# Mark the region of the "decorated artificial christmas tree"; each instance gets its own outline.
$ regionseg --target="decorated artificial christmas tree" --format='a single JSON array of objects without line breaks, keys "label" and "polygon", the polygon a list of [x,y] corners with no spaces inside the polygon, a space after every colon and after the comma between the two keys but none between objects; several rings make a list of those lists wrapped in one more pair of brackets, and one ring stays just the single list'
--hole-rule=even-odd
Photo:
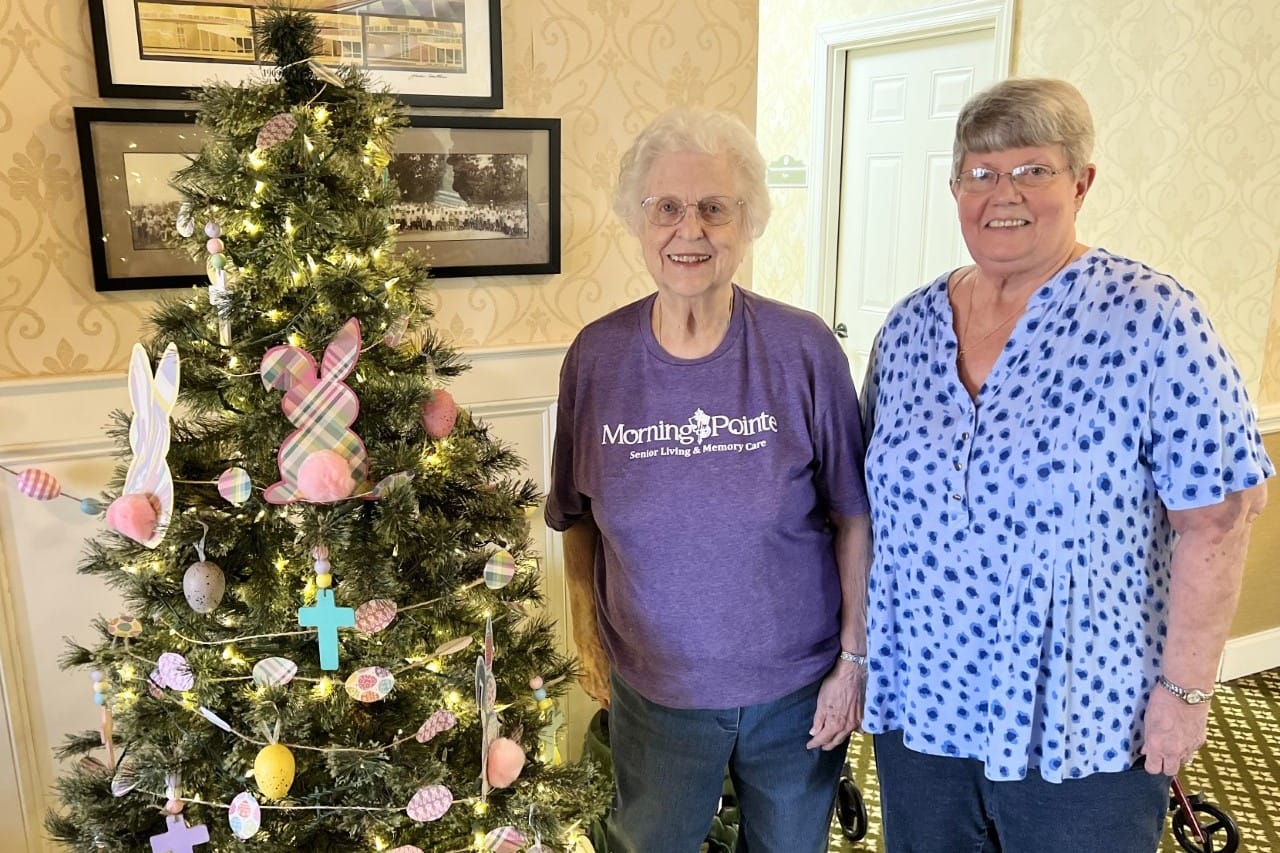
[{"label": "decorated artificial christmas tree", "polygon": [[[397,193],[386,170],[401,117],[393,97],[370,90],[356,70],[329,71],[311,61],[318,26],[308,13],[275,9],[258,30],[260,45],[280,66],[271,77],[242,86],[211,85],[198,94],[204,150],[174,181],[185,200],[175,226],[184,246],[206,261],[212,286],[156,309],[150,340],[134,349],[129,380],[132,414],[120,414],[116,428],[125,462],[102,503],[110,530],[91,543],[81,568],[119,590],[127,614],[97,622],[98,642],[70,648],[63,665],[87,669],[86,692],[101,706],[102,730],[68,736],[61,757],[79,758],[57,785],[63,809],[47,819],[51,836],[70,849],[89,851],[363,851],[572,850],[608,800],[605,785],[591,766],[561,764],[554,755],[555,701],[573,667],[556,649],[551,625],[537,613],[540,578],[526,528],[537,490],[517,476],[520,461],[439,387],[465,366],[428,328],[425,263],[395,251],[389,212]],[[18,483],[31,496],[56,497],[58,485],[29,470]]]}]

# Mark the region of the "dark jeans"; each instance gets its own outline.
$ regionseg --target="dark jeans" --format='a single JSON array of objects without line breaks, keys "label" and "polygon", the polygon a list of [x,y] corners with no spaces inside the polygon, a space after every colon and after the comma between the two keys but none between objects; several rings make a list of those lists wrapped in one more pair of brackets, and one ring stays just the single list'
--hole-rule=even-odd
[{"label": "dark jeans", "polygon": [[728,766],[741,812],[738,850],[753,853],[818,853],[825,850],[836,788],[845,757],[845,746],[828,752],[805,748],[813,720],[820,681],[769,703],[735,708],[700,710],[675,709],[651,703],[613,674],[609,734],[617,792],[616,809],[609,822],[610,853],[696,853],[712,823]]},{"label": "dark jeans", "polygon": [[1059,783],[1047,782],[1033,769],[1023,781],[993,781],[986,778],[982,761],[926,755],[905,748],[900,730],[873,737],[879,782],[886,853],[1154,853],[1158,850],[1168,806],[1170,776],[1148,774],[1140,765],[1122,772],[1096,774]]}]

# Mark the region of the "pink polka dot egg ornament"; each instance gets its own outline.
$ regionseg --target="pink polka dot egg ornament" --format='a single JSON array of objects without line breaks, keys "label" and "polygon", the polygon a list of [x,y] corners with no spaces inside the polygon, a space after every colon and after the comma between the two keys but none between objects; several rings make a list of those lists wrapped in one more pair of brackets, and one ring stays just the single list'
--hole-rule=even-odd
[{"label": "pink polka dot egg ornament", "polygon": [[453,802],[453,795],[447,788],[441,785],[431,785],[419,789],[414,795],[406,808],[406,812],[411,819],[420,822],[428,822],[440,819],[449,809]]},{"label": "pink polka dot egg ornament", "polygon": [[57,498],[61,493],[61,488],[57,479],[50,474],[40,469],[28,468],[19,473],[17,479],[17,487],[23,495],[38,501],[47,501]]},{"label": "pink polka dot egg ornament", "polygon": [[386,697],[392,690],[395,684],[395,677],[390,671],[382,667],[375,666],[358,669],[349,676],[345,683],[345,687],[348,694],[357,701],[367,703],[379,701]]}]

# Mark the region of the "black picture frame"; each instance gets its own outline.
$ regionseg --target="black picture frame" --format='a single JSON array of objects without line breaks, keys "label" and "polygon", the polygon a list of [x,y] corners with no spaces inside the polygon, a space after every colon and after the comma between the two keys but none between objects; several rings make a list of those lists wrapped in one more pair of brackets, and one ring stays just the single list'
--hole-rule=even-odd
[{"label": "black picture frame", "polygon": [[[423,204],[422,210],[392,209],[400,226],[396,241],[399,250],[415,249],[431,261],[431,278],[559,274],[561,267],[560,180],[561,121],[555,118],[535,118],[413,115],[397,140],[395,155],[429,155],[443,162],[450,154],[473,155],[482,165],[496,156],[506,159],[510,173],[525,173],[512,201],[473,204],[460,198],[449,181],[444,206],[460,214],[457,230],[405,228],[412,216],[438,204],[440,192],[433,190],[431,203],[404,201],[403,205]],[[167,238],[174,229],[181,197],[168,183],[173,174],[199,152],[204,142],[194,110],[75,107],[73,111],[86,205],[86,218],[95,289],[100,292],[206,286],[207,271],[184,251],[169,244]],[[402,195],[412,200],[413,192],[401,182]]]},{"label": "black picture frame", "polygon": [[[556,118],[528,118],[410,115],[410,125],[398,136],[391,170],[401,189],[402,200],[392,211],[398,226],[396,242],[400,249],[415,249],[431,261],[431,278],[559,274],[561,266],[560,179],[561,121]],[[413,183],[397,165],[403,156],[424,156],[440,160],[453,155],[471,155],[498,168],[493,158],[504,158],[507,173],[518,175],[523,166],[525,177],[522,192],[516,182],[513,201],[475,204],[463,200],[453,187],[427,188],[432,198],[426,202],[415,199]],[[446,228],[440,212],[458,223]]]},{"label": "black picture frame", "polygon": [[86,217],[95,291],[112,291],[187,287],[209,283],[202,266],[181,250],[168,245],[167,236],[174,229],[180,196],[168,183],[173,174],[200,151],[203,144],[202,131],[196,126],[196,111],[175,109],[128,109],[76,106],[73,111],[86,204]]},{"label": "black picture frame", "polygon": [[[322,29],[322,41],[335,56],[325,62],[359,63],[377,85],[384,84],[408,106],[446,108],[500,109],[502,105],[502,54],[500,0],[431,0],[435,17],[376,14],[380,0],[371,0],[358,12],[323,12],[321,0],[293,0],[295,6],[315,5]],[[233,83],[251,79],[262,66],[252,39],[252,21],[268,0],[89,0],[90,22],[100,96],[110,98],[181,99],[213,78]],[[183,21],[181,9],[199,7],[202,14]],[[210,21],[214,13],[224,15],[224,21]]]}]

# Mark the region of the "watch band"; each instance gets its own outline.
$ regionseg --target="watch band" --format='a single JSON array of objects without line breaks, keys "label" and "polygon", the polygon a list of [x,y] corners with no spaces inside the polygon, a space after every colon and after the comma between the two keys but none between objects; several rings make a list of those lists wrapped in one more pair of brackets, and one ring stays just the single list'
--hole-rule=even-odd
[{"label": "watch band", "polygon": [[1203,691],[1196,688],[1185,688],[1175,684],[1162,675],[1158,677],[1158,684],[1167,691],[1187,704],[1196,705],[1207,701],[1213,697],[1214,690]]},{"label": "watch band", "polygon": [[865,669],[868,665],[868,659],[865,655],[847,651],[842,649],[839,654],[839,659],[852,663]]}]

